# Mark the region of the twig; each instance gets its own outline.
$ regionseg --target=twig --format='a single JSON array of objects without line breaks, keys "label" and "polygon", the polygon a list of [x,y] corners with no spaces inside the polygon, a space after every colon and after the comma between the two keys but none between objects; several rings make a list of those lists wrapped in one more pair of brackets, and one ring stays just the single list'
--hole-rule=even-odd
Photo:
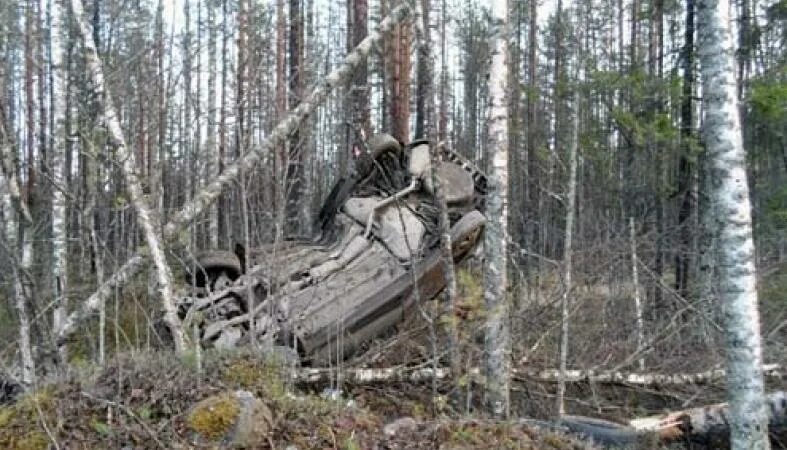
[{"label": "twig", "polygon": [[143,428],[157,444],[161,449],[167,449],[168,447],[163,444],[156,436],[155,431],[150,428],[147,424],[128,407],[120,403],[106,399],[98,398],[82,390],[81,395],[91,400],[99,402],[105,405],[114,407],[122,411],[138,422]]}]

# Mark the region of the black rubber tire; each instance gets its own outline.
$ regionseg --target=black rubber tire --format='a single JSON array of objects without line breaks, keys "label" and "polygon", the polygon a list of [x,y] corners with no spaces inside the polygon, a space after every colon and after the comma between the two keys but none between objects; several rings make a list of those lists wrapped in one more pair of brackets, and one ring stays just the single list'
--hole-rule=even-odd
[{"label": "black rubber tire", "polygon": [[368,142],[368,147],[372,158],[376,160],[381,156],[387,153],[392,153],[399,155],[402,149],[400,143],[391,135],[383,133],[384,134],[378,134],[371,137]]},{"label": "black rubber tire", "polygon": [[235,274],[235,277],[239,276],[241,272],[241,264],[236,254],[230,251],[217,250],[201,253],[198,257],[198,264],[205,270],[217,269],[222,269],[226,271],[228,275]]},{"label": "black rubber tire", "polygon": [[207,285],[212,286],[217,277],[223,273],[227,275],[232,280],[238,279],[242,272],[242,265],[237,255],[231,251],[217,250],[202,252],[197,256],[196,267],[196,272],[192,278],[191,267],[188,267],[185,274],[187,282],[194,283],[195,287],[203,287]]}]

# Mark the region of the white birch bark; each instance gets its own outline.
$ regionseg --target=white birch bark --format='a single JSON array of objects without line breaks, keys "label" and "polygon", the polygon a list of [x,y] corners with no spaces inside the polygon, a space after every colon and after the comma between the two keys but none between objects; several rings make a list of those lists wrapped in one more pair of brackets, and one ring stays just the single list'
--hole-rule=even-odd
[{"label": "white birch bark", "polygon": [[699,0],[697,7],[697,46],[700,62],[705,115],[703,131],[711,170],[712,188],[710,197],[713,212],[718,222],[717,265],[720,277],[719,290],[722,306],[726,351],[728,394],[730,409],[731,448],[736,449],[768,449],[769,445],[763,381],[760,324],[757,300],[754,244],[752,234],[751,210],[736,90],[734,48],[730,27],[729,2],[721,0]]},{"label": "white birch bark", "polygon": [[23,201],[18,179],[12,158],[13,148],[10,144],[10,137],[7,133],[5,128],[4,117],[0,117],[0,142],[4,142],[0,148],[0,165],[1,167],[0,174],[3,178],[4,194],[9,196],[8,200],[12,202],[11,206],[19,210],[26,224],[32,223],[32,217],[25,202]]},{"label": "white birch bark", "polygon": [[[217,199],[224,189],[236,182],[241,171],[250,171],[261,158],[270,155],[278,145],[282,144],[290,133],[304,122],[307,117],[316,109],[334,88],[345,83],[370,52],[395,25],[410,17],[412,10],[409,4],[404,3],[394,9],[380,24],[378,30],[372,32],[346,57],[344,62],[316,84],[312,91],[289,115],[279,122],[265,141],[259,145],[253,147],[239,159],[227,166],[223,172],[197,193],[177,212],[171,218],[164,228],[163,236],[166,241],[172,241],[180,237],[179,233]],[[115,288],[125,285],[144,267],[147,255],[138,251],[130,258],[100,286],[98,290],[81,303],[67,318],[63,329],[58,332],[57,339],[60,344],[74,333],[78,324],[96,312],[100,304],[112,295]]]},{"label": "white birch bark", "polygon": [[[726,371],[721,368],[707,371],[695,373],[645,373],[602,370],[569,370],[565,372],[565,383],[589,383],[647,387],[660,386],[682,386],[716,384],[726,376]],[[398,367],[343,369],[345,380],[355,383],[399,382],[403,381],[420,382],[436,379],[440,380],[455,379],[462,375],[467,375],[473,382],[481,382],[482,369],[478,367],[467,368],[465,372],[458,374],[448,367]],[[560,377],[560,369],[514,368],[511,372],[514,377],[540,383],[556,383]],[[335,368],[303,368],[295,371],[295,377],[300,383],[317,383],[329,381],[335,378]],[[777,381],[785,375],[784,368],[776,364],[765,365],[766,375]]]},{"label": "white birch bark", "polygon": [[18,342],[21,362],[21,382],[26,386],[32,386],[35,381],[35,365],[32,354],[30,335],[30,323],[27,310],[26,297],[22,277],[24,275],[17,265],[16,253],[18,249],[17,240],[17,233],[19,226],[13,200],[13,194],[11,190],[11,182],[0,173],[0,188],[4,189],[2,195],[3,218],[6,226],[3,231],[6,235],[7,250],[14,253],[11,257],[13,284],[14,308],[16,309],[18,322]]},{"label": "white birch bark", "polygon": [[509,389],[510,365],[510,337],[507,292],[507,241],[508,141],[506,84],[507,74],[507,0],[494,0],[491,4],[491,14],[494,28],[490,47],[493,51],[489,77],[489,150],[492,163],[490,190],[487,201],[487,223],[484,238],[486,261],[484,272],[484,296],[487,310],[485,339],[486,401],[491,413],[498,417],[507,417],[510,409]]},{"label": "white birch bark", "polygon": [[[133,157],[127,146],[113,103],[111,95],[105,84],[103,72],[99,58],[85,19],[84,9],[81,0],[70,0],[76,26],[84,46],[86,64],[96,90],[102,100],[102,104],[104,120],[114,144],[131,201],[137,215],[138,222],[143,231],[150,255],[155,267],[164,315],[164,319],[171,331],[176,352],[186,351],[185,338],[172,297],[172,277],[158,233],[159,228],[158,219],[149,206],[142,189],[137,173]],[[69,319],[64,319],[61,330],[56,330],[58,335],[62,334]]]},{"label": "white birch bark", "polygon": [[[211,179],[219,174],[220,157],[217,145],[216,108],[216,41],[215,8],[211,1],[206,2],[208,35],[208,51],[207,110],[207,131],[206,135],[207,169],[207,179]],[[213,204],[209,210],[208,241],[211,248],[218,248],[219,220],[218,204]]]},{"label": "white birch bark", "polygon": [[563,416],[565,412],[565,395],[567,360],[569,348],[569,327],[571,303],[572,275],[572,249],[573,229],[576,207],[577,158],[579,130],[579,90],[575,87],[574,102],[574,121],[572,129],[572,140],[569,150],[569,178],[567,198],[564,251],[564,289],[561,304],[561,332],[559,377],[557,401],[558,416]]},{"label": "white birch bark", "polygon": [[[632,271],[632,280],[634,291],[635,316],[637,331],[637,352],[641,351],[644,345],[644,326],[640,293],[639,286],[636,246],[635,233],[635,225],[634,218],[630,216],[629,224]],[[638,359],[638,366],[640,371],[645,371],[645,362],[644,357]]]},{"label": "white birch bark", "polygon": [[[52,81],[54,130],[54,146],[52,150],[52,181],[54,185],[52,196],[52,265],[54,304],[53,317],[53,328],[56,334],[62,326],[67,314],[68,303],[67,294],[67,273],[68,269],[67,258],[66,199],[65,197],[66,181],[65,175],[66,129],[65,119],[66,115],[66,92],[67,66],[64,37],[67,33],[67,11],[64,5],[64,0],[56,0],[53,4],[53,22],[51,32],[51,44],[53,71]],[[60,351],[65,351],[65,347],[61,347]]]}]

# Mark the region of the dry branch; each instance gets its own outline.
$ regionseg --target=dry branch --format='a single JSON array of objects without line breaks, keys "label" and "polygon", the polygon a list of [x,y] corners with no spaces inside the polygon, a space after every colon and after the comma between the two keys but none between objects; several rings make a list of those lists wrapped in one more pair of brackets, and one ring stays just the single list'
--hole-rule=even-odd
[{"label": "dry branch", "polygon": [[[262,156],[270,153],[304,122],[307,118],[336,86],[346,82],[364,60],[368,54],[396,24],[411,16],[410,2],[405,2],[396,8],[381,22],[378,30],[369,34],[346,58],[344,63],[318,82],[302,103],[274,128],[266,141],[225,168],[223,172],[206,186],[181,208],[164,227],[163,238],[168,241],[175,240],[180,232],[218,198],[222,191],[237,180],[240,174],[251,169]],[[67,318],[57,337],[59,343],[65,342],[75,331],[78,324],[96,312],[101,304],[109,298],[114,288],[123,286],[129,281],[144,267],[147,255],[138,249],[133,255]]]}]

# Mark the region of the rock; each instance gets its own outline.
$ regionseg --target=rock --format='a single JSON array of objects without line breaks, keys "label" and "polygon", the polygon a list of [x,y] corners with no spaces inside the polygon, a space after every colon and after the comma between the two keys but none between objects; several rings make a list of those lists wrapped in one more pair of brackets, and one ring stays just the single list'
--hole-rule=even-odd
[{"label": "rock", "polygon": [[273,419],[271,411],[263,402],[256,398],[249,391],[235,391],[235,395],[241,405],[241,410],[235,428],[233,442],[235,446],[246,447],[256,446],[265,441],[268,433],[272,427]]},{"label": "rock", "polygon": [[272,426],[273,417],[270,409],[250,392],[242,390],[232,392],[226,392],[209,397],[199,402],[192,407],[187,417],[187,425],[194,434],[194,439],[201,445],[216,445],[221,449],[256,447],[267,442],[267,436]]},{"label": "rock", "polygon": [[416,421],[411,417],[402,417],[384,426],[383,429],[384,434],[388,437],[392,437],[398,434],[402,431],[407,431],[415,429],[418,425]]},{"label": "rock", "polygon": [[0,405],[11,403],[13,403],[16,399],[24,390],[21,384],[17,383],[10,378],[5,377],[4,375],[0,374]]}]

